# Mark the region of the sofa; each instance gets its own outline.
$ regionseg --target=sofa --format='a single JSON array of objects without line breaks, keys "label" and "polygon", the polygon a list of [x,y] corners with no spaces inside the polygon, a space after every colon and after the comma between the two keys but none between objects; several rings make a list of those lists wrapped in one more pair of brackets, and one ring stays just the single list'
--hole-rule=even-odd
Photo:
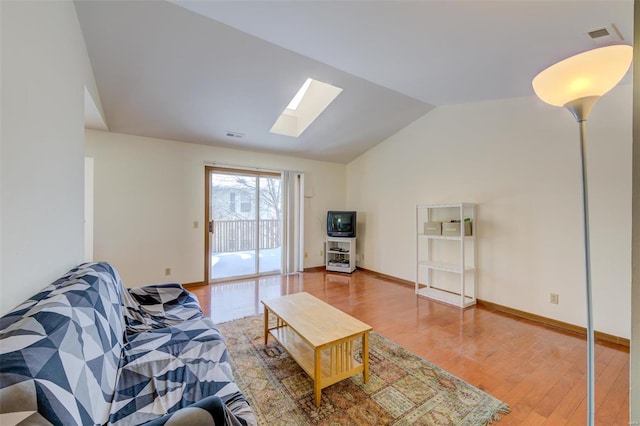
[{"label": "sofa", "polygon": [[73,269],[0,319],[0,424],[112,425],[253,425],[257,423],[252,409],[234,381],[224,340],[212,321],[203,315],[196,298],[178,284],[165,284],[126,289],[116,270],[106,262],[83,264]]}]

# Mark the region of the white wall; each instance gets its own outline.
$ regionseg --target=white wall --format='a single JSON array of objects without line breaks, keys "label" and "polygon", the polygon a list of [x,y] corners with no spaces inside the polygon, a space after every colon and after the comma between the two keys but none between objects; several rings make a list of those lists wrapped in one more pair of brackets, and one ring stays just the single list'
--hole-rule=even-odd
[{"label": "white wall", "polygon": [[[533,97],[528,97],[437,108],[347,165],[347,208],[358,210],[360,265],[368,269],[409,280],[415,280],[415,204],[470,202],[479,203],[478,242],[478,298],[524,311],[582,326],[586,324],[581,216],[578,125],[567,110],[550,107]],[[597,331],[630,338],[631,132],[632,91],[631,85],[617,87],[596,105],[587,126],[590,191],[595,324]],[[560,294],[560,305],[549,304],[550,292]]]},{"label": "white wall", "polygon": [[[86,131],[86,154],[94,158],[94,256],[96,260],[107,260],[117,268],[127,286],[133,287],[153,283],[172,281],[184,283],[204,281],[204,162],[212,162],[277,170],[297,170],[305,172],[306,192],[314,195],[305,199],[305,250],[309,256],[305,261],[305,267],[322,266],[325,259],[320,254],[324,244],[326,210],[344,208],[346,197],[346,165],[264,154],[91,130]],[[172,276],[166,277],[164,273],[166,267],[172,268]],[[197,230],[193,228],[194,220],[201,224]]]},{"label": "white wall", "polygon": [[85,157],[84,162],[84,245],[84,262],[91,262],[94,260],[93,253],[93,233],[94,225],[93,220],[94,198],[93,194],[94,190],[93,175],[94,177],[94,162],[92,157]]},{"label": "white wall", "polygon": [[91,69],[73,2],[27,2],[1,1],[1,88],[1,212],[0,291],[1,295],[0,314],[4,313],[36,292],[83,259],[83,102],[85,84],[95,86]]}]

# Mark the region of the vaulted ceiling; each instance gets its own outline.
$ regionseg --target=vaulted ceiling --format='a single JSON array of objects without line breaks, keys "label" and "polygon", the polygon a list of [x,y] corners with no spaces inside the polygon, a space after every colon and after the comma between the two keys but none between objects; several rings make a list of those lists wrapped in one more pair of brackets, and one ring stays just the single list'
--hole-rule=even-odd
[{"label": "vaulted ceiling", "polygon": [[[533,95],[531,80],[541,69],[563,58],[608,42],[631,44],[633,32],[633,0],[571,1],[518,0],[362,1],[79,1],[75,3],[95,77],[107,127],[114,132],[347,163],[437,106]],[[273,134],[268,131],[308,76],[345,89],[299,138]],[[614,37],[594,41],[587,33],[605,27]]]}]

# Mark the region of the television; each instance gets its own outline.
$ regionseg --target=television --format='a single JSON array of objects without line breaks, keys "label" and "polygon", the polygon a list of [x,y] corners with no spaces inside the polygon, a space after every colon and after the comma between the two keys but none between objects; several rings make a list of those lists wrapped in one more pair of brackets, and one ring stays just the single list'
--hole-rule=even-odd
[{"label": "television", "polygon": [[328,211],[327,216],[327,234],[329,237],[333,237],[356,238],[356,211]]}]

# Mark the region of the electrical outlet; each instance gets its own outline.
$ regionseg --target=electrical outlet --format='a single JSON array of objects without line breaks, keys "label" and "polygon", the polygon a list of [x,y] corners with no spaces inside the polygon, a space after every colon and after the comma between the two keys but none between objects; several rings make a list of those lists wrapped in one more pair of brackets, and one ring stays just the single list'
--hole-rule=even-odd
[{"label": "electrical outlet", "polygon": [[171,268],[165,268],[165,276],[170,276],[171,274]]},{"label": "electrical outlet", "polygon": [[559,304],[559,295],[554,293],[551,293],[550,296],[550,303],[553,304]]},{"label": "electrical outlet", "polygon": [[198,221],[194,221],[193,224],[193,228],[195,229],[199,228],[199,223]]},{"label": "electrical outlet", "polygon": [[323,256],[324,255],[324,251],[322,249],[320,252],[320,256]]},{"label": "electrical outlet", "polygon": [[308,258],[308,252],[305,251],[304,254],[304,258]]}]

